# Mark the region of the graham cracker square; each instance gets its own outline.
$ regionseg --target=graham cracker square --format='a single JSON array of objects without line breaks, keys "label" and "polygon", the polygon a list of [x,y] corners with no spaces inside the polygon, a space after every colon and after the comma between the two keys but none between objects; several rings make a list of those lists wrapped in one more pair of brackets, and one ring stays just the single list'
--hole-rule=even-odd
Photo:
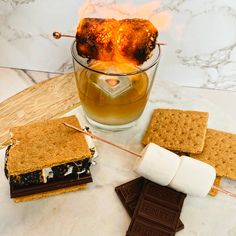
[{"label": "graham cracker square", "polygon": [[14,144],[9,151],[9,156],[7,160],[7,168],[10,175],[16,175],[30,172],[71,162],[81,160],[92,156],[85,138],[83,134],[64,125],[63,122],[66,122],[79,128],[80,128],[80,124],[78,120],[75,116],[70,116],[61,118],[44,121],[13,128],[10,130],[13,134],[13,140]]},{"label": "graham cracker square", "polygon": [[208,118],[208,112],[190,111],[170,109],[155,109],[153,113],[152,117],[147,130],[144,136],[142,143],[146,145],[151,142],[155,143],[161,146],[170,150],[183,152],[190,153],[199,153],[203,150]]},{"label": "graham cracker square", "polygon": [[199,160],[207,163],[211,165],[216,168],[217,175],[220,176],[236,180],[236,134],[233,134],[212,129],[208,129],[206,135],[205,145],[202,153],[195,155],[197,154],[192,154],[191,157],[193,157]]}]

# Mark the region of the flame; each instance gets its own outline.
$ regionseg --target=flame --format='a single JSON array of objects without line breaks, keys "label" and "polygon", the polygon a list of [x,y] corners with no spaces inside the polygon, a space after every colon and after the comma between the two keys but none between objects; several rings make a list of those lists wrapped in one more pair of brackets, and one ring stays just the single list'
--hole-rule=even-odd
[{"label": "flame", "polygon": [[138,18],[147,19],[151,21],[153,25],[157,28],[159,32],[163,31],[168,29],[171,23],[172,16],[170,12],[162,8],[161,2],[154,0],[147,3],[137,3],[137,1],[128,1],[129,3],[120,2],[117,0],[104,0],[100,1],[94,0],[86,0],[84,4],[80,7],[79,12],[79,21],[84,18],[90,17],[91,18],[114,18],[118,20],[128,18]]},{"label": "flame", "polygon": [[154,24],[157,28],[159,32],[165,31],[166,30],[170,27],[172,16],[169,11],[162,11],[164,12],[160,12],[157,14],[153,14],[155,15],[151,16],[150,20],[151,22],[155,22]]}]

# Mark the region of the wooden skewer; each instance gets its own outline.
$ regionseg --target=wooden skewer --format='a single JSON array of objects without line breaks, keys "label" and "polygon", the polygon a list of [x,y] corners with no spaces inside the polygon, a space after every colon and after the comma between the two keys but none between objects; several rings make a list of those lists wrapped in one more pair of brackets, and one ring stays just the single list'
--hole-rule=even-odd
[{"label": "wooden skewer", "polygon": [[[78,128],[74,126],[64,122],[63,124],[69,127],[85,134],[91,137],[101,141],[117,148],[127,152],[128,153],[132,154],[140,158],[143,156],[139,154],[123,147],[119,145],[113,143],[98,136],[91,133],[92,132],[87,132],[82,129]],[[213,184],[212,188],[221,192],[232,197],[236,198],[236,194],[233,193],[218,187],[214,185]]]},{"label": "wooden skewer", "polygon": [[158,42],[155,44],[162,46],[167,46],[167,44],[165,43]]},{"label": "wooden skewer", "polygon": [[101,141],[117,148],[127,152],[136,156],[140,158],[142,157],[141,155],[137,153],[127,149],[119,145],[117,145],[109,141],[95,135],[89,132],[84,131],[84,130],[71,125],[67,123],[64,123],[64,125],[65,125],[76,130],[85,134],[91,137]]},{"label": "wooden skewer", "polygon": [[[73,38],[77,38],[75,36],[66,34],[62,34],[61,32],[54,31],[56,32],[53,32],[53,37],[56,39],[60,39],[62,37]],[[156,43],[156,44],[161,46],[162,45],[167,45],[167,44],[159,42]]]},{"label": "wooden skewer", "polygon": [[232,197],[236,198],[236,194],[235,194],[224,189],[218,187],[214,185],[213,184],[212,188],[221,192]]},{"label": "wooden skewer", "polygon": [[60,32],[55,31],[54,33],[53,31],[53,37],[56,39],[61,39],[59,38],[63,37],[75,38],[75,36],[64,34],[63,34]]}]

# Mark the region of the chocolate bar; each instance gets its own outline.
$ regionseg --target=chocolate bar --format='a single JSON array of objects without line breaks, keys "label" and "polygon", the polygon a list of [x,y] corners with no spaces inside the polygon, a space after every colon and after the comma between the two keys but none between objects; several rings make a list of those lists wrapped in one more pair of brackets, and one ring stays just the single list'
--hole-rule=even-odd
[{"label": "chocolate bar", "polygon": [[86,172],[88,173],[84,173],[79,176],[79,178],[69,179],[63,179],[52,182],[45,183],[21,187],[23,186],[17,186],[11,183],[10,184],[10,194],[11,198],[15,198],[23,196],[45,192],[53,190],[61,189],[63,188],[75,186],[85,184],[91,182],[92,182],[92,177],[89,171]]},{"label": "chocolate bar", "polygon": [[[136,207],[143,188],[146,180],[142,176],[138,178],[133,180],[127,183],[121,185],[115,188],[115,190],[117,194],[125,208],[129,215],[132,217],[134,213]],[[158,190],[157,189],[151,185],[152,188],[150,190],[150,185],[147,192],[147,196],[152,199],[152,194],[156,195],[159,194],[154,192]],[[180,219],[179,221],[178,219],[178,224],[176,230],[176,232],[181,230],[185,227],[184,226]],[[176,209],[175,207],[176,205],[171,203],[170,201],[166,204],[170,204],[172,208]],[[162,199],[161,195],[159,201],[163,203],[164,204],[165,204],[165,201],[163,202]]]},{"label": "chocolate bar", "polygon": [[179,223],[179,219],[181,211],[186,194],[181,193],[167,187],[159,185],[145,179],[143,188],[133,215],[131,223],[127,232],[127,235],[132,236],[145,235],[141,232],[146,232],[147,235],[174,235],[177,230]]},{"label": "chocolate bar", "polygon": [[128,213],[130,217],[132,217],[136,207],[140,195],[143,187],[144,185],[145,180],[142,176],[138,178],[131,181],[121,185],[115,188],[115,190],[123,205]]}]

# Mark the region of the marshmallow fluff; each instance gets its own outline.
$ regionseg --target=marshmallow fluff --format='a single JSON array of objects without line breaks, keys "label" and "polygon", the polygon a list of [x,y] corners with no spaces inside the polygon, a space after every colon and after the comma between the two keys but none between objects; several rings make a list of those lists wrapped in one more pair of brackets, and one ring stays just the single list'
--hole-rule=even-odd
[{"label": "marshmallow fluff", "polygon": [[174,177],[180,164],[180,157],[174,153],[163,148],[153,143],[149,143],[143,150],[141,154],[142,156],[138,162],[134,170],[135,172],[144,177],[154,182],[164,186],[167,186],[171,181]]},{"label": "marshmallow fluff", "polygon": [[216,173],[215,168],[208,164],[192,158],[186,156],[182,156],[180,165],[175,176],[170,183],[169,186],[170,187],[178,191],[185,193],[189,195],[200,197],[205,197],[209,192],[210,191],[216,177]]}]

